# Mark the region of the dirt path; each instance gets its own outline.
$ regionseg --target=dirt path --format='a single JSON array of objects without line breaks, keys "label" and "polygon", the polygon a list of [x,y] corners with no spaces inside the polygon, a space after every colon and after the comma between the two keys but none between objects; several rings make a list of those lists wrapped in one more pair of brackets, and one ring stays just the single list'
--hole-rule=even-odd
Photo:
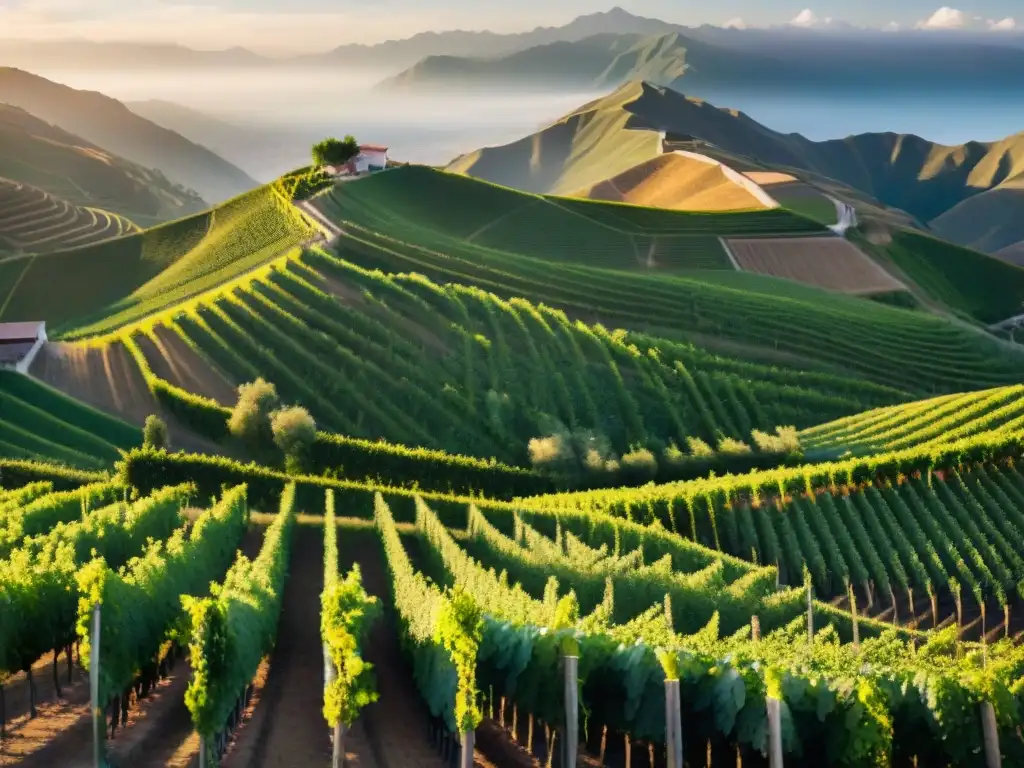
[{"label": "dirt path", "polygon": [[321,527],[301,524],[295,527],[287,581],[276,646],[271,657],[268,678],[252,720],[240,733],[236,746],[224,762],[225,768],[302,768],[329,765],[331,749],[328,731],[321,712],[323,679],[319,594],[322,588],[323,546]]}]

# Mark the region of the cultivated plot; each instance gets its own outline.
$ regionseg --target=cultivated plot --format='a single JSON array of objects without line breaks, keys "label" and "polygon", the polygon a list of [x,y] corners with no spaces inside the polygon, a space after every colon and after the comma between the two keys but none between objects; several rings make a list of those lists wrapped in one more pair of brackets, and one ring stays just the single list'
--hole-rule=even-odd
[{"label": "cultivated plot", "polygon": [[739,269],[792,280],[839,292],[863,295],[905,290],[905,286],[848,241],[837,237],[806,237],[802,238],[752,238],[730,239],[726,242]]}]

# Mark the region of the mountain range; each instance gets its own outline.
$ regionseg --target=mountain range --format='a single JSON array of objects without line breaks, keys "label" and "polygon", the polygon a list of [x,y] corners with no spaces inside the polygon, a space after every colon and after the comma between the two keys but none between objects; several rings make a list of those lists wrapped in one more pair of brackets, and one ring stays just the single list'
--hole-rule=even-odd
[{"label": "mountain range", "polygon": [[0,103],[0,177],[27,184],[79,205],[96,207],[123,215],[141,226],[182,216],[205,209],[209,205],[196,194],[170,182],[163,173],[149,169],[120,157],[60,128],[51,125],[17,107]]},{"label": "mountain range", "polygon": [[121,102],[96,92],[76,90],[18,69],[0,67],[0,102],[21,108],[36,117],[143,166],[160,170],[170,181],[196,192],[209,202],[214,203],[240,194],[257,186],[257,182],[241,170],[209,150],[132,112]]},{"label": "mountain range", "polygon": [[539,89],[587,87],[601,89],[641,80],[684,88],[690,93],[709,96],[722,89],[759,92],[798,91],[823,92],[881,90],[919,93],[936,90],[984,89],[1002,93],[1024,94],[1024,48],[927,41],[912,43],[879,37],[868,41],[812,37],[796,40],[780,35],[756,45],[747,45],[744,38],[727,35],[696,35],[676,30],[654,35],[631,33],[604,33],[577,40],[546,43],[512,53],[475,56],[434,55],[428,57],[383,82],[385,87],[410,89],[528,87]]},{"label": "mountain range", "polygon": [[800,59],[852,56],[865,61],[865,51],[887,48],[908,50],[918,48],[948,51],[985,48],[1024,48],[1024,34],[1010,32],[994,35],[985,32],[916,30],[884,32],[835,23],[819,29],[788,26],[740,29],[705,25],[691,27],[633,14],[617,6],[607,11],[582,15],[561,26],[541,26],[525,32],[501,33],[485,30],[426,31],[406,38],[371,44],[344,44],[327,51],[289,56],[266,56],[241,47],[209,51],[162,43],[100,42],[76,39],[45,41],[0,40],[0,64],[30,69],[123,69],[127,60],[133,69],[226,67],[231,68],[279,66],[338,66],[392,69],[397,72],[431,56],[477,57],[500,57],[557,42],[576,42],[595,35],[630,35],[653,36],[677,33],[693,40],[734,50]]},{"label": "mountain range", "polygon": [[456,158],[447,170],[530,191],[569,194],[610,178],[663,153],[663,133],[700,141],[709,152],[759,167],[789,172],[874,213],[894,208],[946,239],[992,253],[1016,254],[1024,238],[1024,132],[997,142],[944,146],[910,134],[870,133],[817,143],[798,134],[783,134],[769,129],[740,111],[718,108],[703,100],[686,96],[670,88],[646,83],[629,83],[606,97],[590,103],[554,122],[543,130],[506,145],[481,149]]}]

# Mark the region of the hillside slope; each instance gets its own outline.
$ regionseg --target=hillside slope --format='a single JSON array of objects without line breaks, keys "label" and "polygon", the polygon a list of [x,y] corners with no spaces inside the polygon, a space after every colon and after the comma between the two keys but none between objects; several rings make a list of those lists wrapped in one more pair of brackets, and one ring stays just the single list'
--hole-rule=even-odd
[{"label": "hillside slope", "polygon": [[80,207],[35,188],[0,178],[0,252],[7,251],[16,254],[39,253],[88,245],[137,231],[135,225],[127,219],[100,209]]},{"label": "hillside slope", "polygon": [[174,182],[194,190],[211,203],[219,202],[258,186],[257,182],[236,167],[207,149],[194,143],[131,112],[124,104],[98,93],[72,89],[18,69],[0,67],[0,101],[20,107],[35,116],[54,124],[107,150],[147,167],[159,169]]},{"label": "hillside slope", "polygon": [[[994,253],[1023,239],[1021,193],[1024,184],[1024,132],[993,143],[972,142],[959,146],[939,145],[916,136],[891,133],[858,135],[816,143],[798,134],[781,134],[756,122],[740,111],[719,108],[668,88],[631,82],[604,98],[587,104],[541,131],[511,144],[479,150],[455,159],[447,169],[534,191],[565,192],[600,182],[661,153],[659,131],[694,138],[768,168],[788,170],[812,182],[854,189],[889,207],[902,210],[953,242]],[[569,186],[582,176],[587,182]]]},{"label": "hillside slope", "polygon": [[97,207],[123,215],[143,225],[176,218],[203,210],[208,206],[200,197],[170,182],[161,172],[152,170],[107,151],[74,134],[52,125],[17,107],[0,103],[0,177],[30,185],[77,205]]},{"label": "hillside slope", "polygon": [[185,299],[280,256],[312,235],[311,229],[293,207],[268,184],[214,208],[214,209],[108,242],[71,250],[0,260],[0,321],[30,317],[47,320],[54,334],[71,319],[103,330]]}]

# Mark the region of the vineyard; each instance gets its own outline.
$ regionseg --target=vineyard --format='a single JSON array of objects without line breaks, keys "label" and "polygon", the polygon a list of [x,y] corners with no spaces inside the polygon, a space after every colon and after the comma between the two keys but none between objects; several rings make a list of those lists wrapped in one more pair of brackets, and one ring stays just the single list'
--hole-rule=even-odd
[{"label": "vineyard", "polygon": [[54,197],[39,189],[0,179],[0,249],[18,253],[40,253],[89,245],[138,231],[134,224],[122,217],[99,209],[78,207],[64,200]]},{"label": "vineyard", "polygon": [[[698,213],[525,193],[407,165],[329,187],[321,176],[295,174],[204,213],[98,245],[0,262],[0,318],[40,317],[53,331],[26,376],[0,370],[0,767],[93,766],[95,752],[110,766],[201,768],[471,768],[607,768],[1024,766],[1024,355],[968,323],[733,268],[721,242],[763,245],[821,248],[823,225],[785,209]],[[287,199],[301,190],[341,234]]]},{"label": "vineyard", "polygon": [[[261,376],[274,383],[283,398],[307,407],[325,431],[502,461],[517,466],[528,462],[528,444],[532,438],[588,432],[605,445],[606,458],[627,453],[637,444],[684,449],[694,438],[717,448],[725,437],[757,449],[753,431],[771,433],[780,425],[806,426],[903,398],[899,391],[843,377],[792,372],[716,358],[692,347],[570,320],[566,313],[519,299],[508,301],[475,288],[437,285],[421,277],[374,273],[323,251],[308,251],[268,267],[247,281],[202,296],[154,324],[123,331],[121,337],[133,349],[158,400],[212,440],[223,437],[227,412],[214,401],[216,394],[174,374],[174,366],[164,366],[170,382],[153,374],[172,336],[196,366],[211,368],[218,378],[238,385]],[[325,441],[319,452],[325,465],[338,465]],[[534,387],[538,371],[542,371],[550,386]],[[368,392],[387,393],[386,397],[370,398]]]},{"label": "vineyard", "polygon": [[141,432],[121,421],[69,398],[47,386],[12,372],[0,371],[0,455],[27,459],[42,458],[84,468],[100,468],[110,465],[119,458],[119,451],[142,445]]},{"label": "vineyard", "polygon": [[[46,317],[54,327],[73,318],[91,332],[101,332],[162,309],[263,264],[312,236],[312,230],[270,185],[244,195],[216,209],[108,242],[71,250],[41,254],[30,259],[0,260],[0,321],[12,317]],[[54,284],[52,274],[60,274],[63,278]]]}]

